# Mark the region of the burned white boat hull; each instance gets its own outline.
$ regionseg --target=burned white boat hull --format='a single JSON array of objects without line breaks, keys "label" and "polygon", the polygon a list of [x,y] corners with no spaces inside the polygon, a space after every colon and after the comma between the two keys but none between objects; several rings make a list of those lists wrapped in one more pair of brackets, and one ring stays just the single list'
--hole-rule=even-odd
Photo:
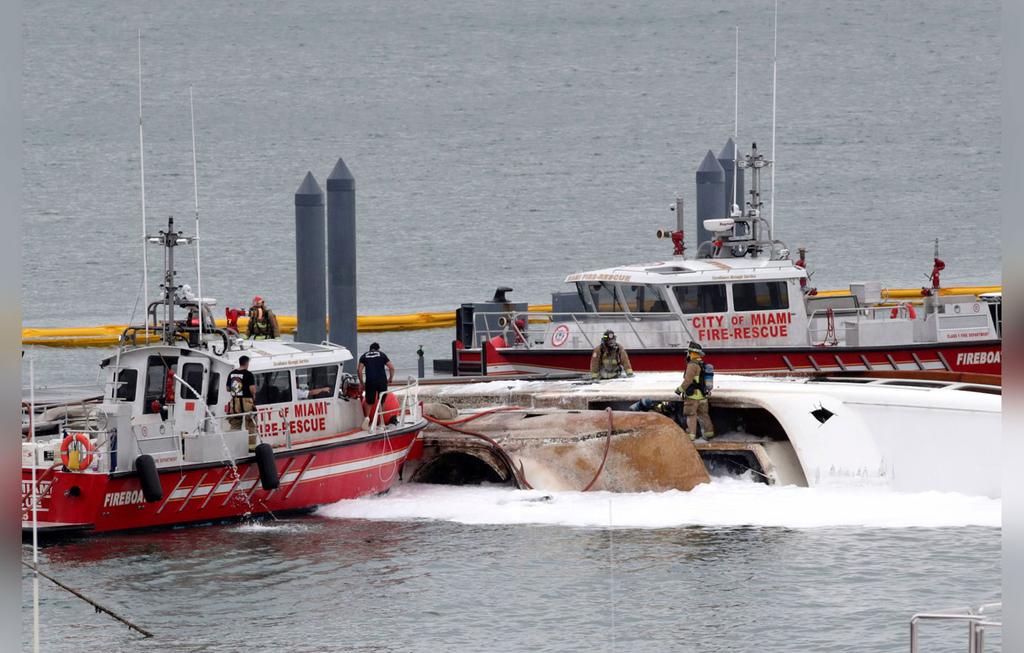
[{"label": "burned white boat hull", "polygon": [[[769,483],[787,485],[849,485],[878,486],[906,492],[937,491],[1000,497],[1000,475],[996,473],[1001,449],[1001,399],[999,387],[967,383],[890,379],[833,379],[777,378],[718,375],[710,409],[719,437],[709,443],[698,442],[696,448],[708,464],[724,457]],[[422,395],[463,407],[516,405],[531,409],[596,410],[610,407],[621,411],[643,396],[658,400],[679,400],[673,392],[681,377],[674,373],[640,373],[633,378],[598,382],[505,380],[462,384],[427,385],[421,389]]]}]

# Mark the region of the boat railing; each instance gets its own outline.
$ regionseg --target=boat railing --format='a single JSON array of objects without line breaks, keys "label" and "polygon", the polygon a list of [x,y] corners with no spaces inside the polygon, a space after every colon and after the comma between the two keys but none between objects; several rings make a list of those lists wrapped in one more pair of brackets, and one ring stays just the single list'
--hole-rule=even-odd
[{"label": "boat railing", "polygon": [[985,641],[986,633],[990,630],[1001,629],[1002,623],[993,619],[994,613],[1000,612],[1002,607],[1001,602],[984,604],[975,608],[935,613],[918,613],[912,616],[910,623],[910,653],[921,653],[919,637],[919,625],[925,621],[933,621],[950,623],[961,622],[966,622],[968,627],[967,636],[967,653],[983,653],[985,649]]},{"label": "boat railing", "polygon": [[845,327],[851,320],[858,324],[863,321],[875,321],[879,319],[879,310],[887,314],[892,311],[892,307],[879,307],[869,306],[867,307],[828,308],[814,310],[808,317],[807,330],[808,342],[814,345],[826,344],[835,345],[845,343]]},{"label": "boat railing", "polygon": [[[508,346],[530,349],[547,346],[547,329],[554,324],[571,324],[575,326],[577,335],[582,337],[590,349],[600,344],[603,332],[610,327],[617,331],[621,341],[623,335],[631,336],[636,346],[642,348],[664,346],[666,337],[677,339],[681,342],[668,343],[684,347],[693,338],[683,315],[673,312],[558,312],[510,311],[506,312],[480,312],[474,314],[474,337],[477,342],[490,341],[500,336]],[[531,324],[542,327],[536,330],[531,329]]]},{"label": "boat railing", "polygon": [[421,418],[419,399],[419,382],[415,377],[409,376],[406,381],[406,385],[401,388],[401,393],[393,393],[401,398],[397,413],[387,410],[383,404],[386,393],[379,393],[373,408],[369,429],[371,433],[377,433],[381,431],[387,431],[389,426],[399,426],[418,422]]},{"label": "boat railing", "polygon": [[50,436],[22,442],[22,466],[34,466],[40,469],[55,469],[62,466],[62,450],[66,439],[82,435],[89,440],[89,464],[77,471],[102,472],[115,471],[117,463],[116,429],[86,425],[69,429],[61,429],[57,437]]}]

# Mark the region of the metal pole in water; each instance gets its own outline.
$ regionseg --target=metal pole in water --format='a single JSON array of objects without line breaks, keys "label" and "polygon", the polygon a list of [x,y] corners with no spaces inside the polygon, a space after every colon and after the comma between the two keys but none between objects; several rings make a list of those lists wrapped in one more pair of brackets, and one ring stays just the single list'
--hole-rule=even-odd
[{"label": "metal pole in water", "polygon": [[355,179],[340,157],[327,180],[328,305],[329,319],[329,341],[347,347],[353,355],[357,355],[356,235]]},{"label": "metal pole in water", "polygon": [[726,170],[720,162],[715,157],[712,151],[708,150],[696,173],[696,199],[697,245],[712,239],[712,233],[704,228],[703,221],[707,219],[717,219],[727,217],[729,213],[727,206],[727,191],[728,187]]},{"label": "metal pole in water", "polygon": [[312,173],[308,172],[295,194],[296,290],[298,326],[294,337],[295,341],[318,344],[326,340],[326,310],[327,292],[326,288],[325,217],[324,193]]}]

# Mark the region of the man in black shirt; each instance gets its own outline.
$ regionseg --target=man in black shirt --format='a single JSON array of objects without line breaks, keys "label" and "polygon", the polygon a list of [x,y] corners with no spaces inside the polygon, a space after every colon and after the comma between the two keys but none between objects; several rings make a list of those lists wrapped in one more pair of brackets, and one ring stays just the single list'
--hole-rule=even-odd
[{"label": "man in black shirt", "polygon": [[229,406],[229,425],[232,430],[240,430],[244,424],[250,435],[250,449],[256,446],[255,438],[257,431],[253,413],[256,388],[255,376],[248,369],[249,357],[243,354],[239,359],[239,366],[227,376],[226,386],[231,398]]},{"label": "man in black shirt", "polygon": [[379,344],[375,342],[370,345],[369,350],[360,357],[357,366],[357,372],[360,383],[364,386],[367,409],[371,413],[377,401],[378,395],[384,393],[393,379],[395,368],[385,353],[381,352]]}]

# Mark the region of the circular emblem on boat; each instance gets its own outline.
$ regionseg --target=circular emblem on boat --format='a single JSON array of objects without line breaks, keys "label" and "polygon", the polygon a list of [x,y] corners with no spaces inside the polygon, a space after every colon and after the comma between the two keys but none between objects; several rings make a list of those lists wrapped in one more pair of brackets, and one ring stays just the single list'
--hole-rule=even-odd
[{"label": "circular emblem on boat", "polygon": [[557,326],[552,335],[551,340],[551,344],[556,347],[560,347],[568,340],[569,334],[569,327],[564,324]]},{"label": "circular emblem on boat", "polygon": [[961,312],[961,308],[959,304],[955,305],[954,306],[954,313],[958,314]]},{"label": "circular emblem on boat", "polygon": [[980,305],[977,303],[976,302],[973,306],[973,311],[976,313],[980,312]]}]

